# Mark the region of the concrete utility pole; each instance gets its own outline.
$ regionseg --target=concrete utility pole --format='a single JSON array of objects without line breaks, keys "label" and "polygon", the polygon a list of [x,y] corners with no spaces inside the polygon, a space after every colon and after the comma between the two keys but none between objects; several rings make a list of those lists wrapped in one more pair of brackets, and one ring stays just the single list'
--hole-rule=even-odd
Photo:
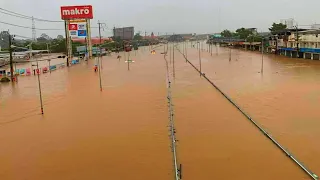
[{"label": "concrete utility pole", "polygon": [[185,51],[186,63],[187,61],[187,56],[188,58],[187,53],[187,47],[188,49],[187,45],[188,47],[188,42],[186,42],[185,47]]},{"label": "concrete utility pole", "polygon": [[32,64],[32,66],[36,66],[37,70],[36,68],[36,71],[34,71],[37,75],[38,82],[39,94],[41,108],[41,112],[42,116],[44,114],[43,101],[42,96],[42,92],[40,78],[40,71],[38,61],[38,59],[36,59],[36,63],[37,63],[36,65]]},{"label": "concrete utility pole", "polygon": [[299,38],[298,29],[298,25],[296,25],[296,33],[297,35],[296,40],[297,48],[296,46],[297,50],[297,58],[299,58]]},{"label": "concrete utility pole", "polygon": [[[199,58],[200,72],[200,78],[202,75],[202,70],[201,57],[201,52],[200,48],[199,49]],[[200,43],[201,42],[197,42],[199,43],[199,47],[200,47]]]},{"label": "concrete utility pole", "polygon": [[261,74],[263,74],[264,64],[264,51],[263,53],[264,49],[264,43],[263,45],[264,41],[264,40],[262,37],[261,44],[261,50],[262,56],[262,60],[261,64],[262,62],[261,67]]},{"label": "concrete utility pole", "polygon": [[229,61],[231,61],[231,57],[232,53],[231,50],[231,38],[229,38]]},{"label": "concrete utility pole", "polygon": [[48,59],[49,67],[49,71],[51,75],[51,68],[50,70],[51,62],[51,53],[49,47],[49,43],[46,43],[47,46],[47,50],[49,55]]},{"label": "concrete utility pole", "polygon": [[174,45],[175,45],[173,41],[173,48],[172,46],[173,54],[173,76],[175,79],[175,66],[174,53],[174,47],[175,49]]},{"label": "concrete utility pole", "polygon": [[69,37],[67,32],[68,28],[68,26],[67,21],[64,21],[65,25],[65,34],[66,48],[66,53],[67,61],[66,59],[67,67],[69,66],[69,49],[68,51],[69,45],[69,38],[67,37]]},{"label": "concrete utility pole", "polygon": [[13,58],[12,54],[13,52],[12,41],[12,37],[9,32],[8,30],[9,38],[9,46],[10,60],[10,70],[11,78],[11,82],[13,82],[14,78],[13,62]]},{"label": "concrete utility pole", "polygon": [[102,87],[101,76],[101,63],[102,65],[101,61],[102,55],[102,50],[101,46],[102,42],[101,33],[101,28],[102,22],[101,24],[99,20],[98,22],[99,30],[99,35],[100,43],[99,45],[100,53],[98,57],[98,65],[99,69],[98,67],[99,75],[100,91],[102,91]]},{"label": "concrete utility pole", "polygon": [[44,114],[43,106],[42,93],[41,86],[40,77],[39,77],[40,71],[38,61],[37,59],[37,69],[39,72],[37,72],[38,85],[39,89],[40,102],[41,108],[41,114]]}]

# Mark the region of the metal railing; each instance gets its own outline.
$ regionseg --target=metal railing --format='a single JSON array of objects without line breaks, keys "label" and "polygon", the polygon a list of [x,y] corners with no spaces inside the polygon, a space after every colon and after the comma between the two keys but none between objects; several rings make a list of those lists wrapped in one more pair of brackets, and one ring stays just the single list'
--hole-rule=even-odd
[{"label": "metal railing", "polygon": [[171,144],[171,149],[173,156],[173,160],[174,178],[175,180],[179,180],[182,179],[182,165],[180,164],[178,164],[177,152],[177,148],[176,130],[174,124],[174,113],[172,99],[171,88],[171,84],[170,75],[169,66],[168,62],[166,58],[167,52],[167,48],[164,53],[164,59],[166,64],[167,72],[166,70],[167,92],[168,107],[169,115],[169,128]]}]

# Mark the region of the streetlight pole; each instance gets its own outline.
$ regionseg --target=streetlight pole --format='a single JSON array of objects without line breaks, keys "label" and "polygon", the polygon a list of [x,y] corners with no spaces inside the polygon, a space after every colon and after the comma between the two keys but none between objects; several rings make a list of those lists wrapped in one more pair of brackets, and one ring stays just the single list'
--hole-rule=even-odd
[{"label": "streetlight pole", "polygon": [[298,29],[298,25],[295,26],[296,30],[296,33],[297,37],[296,38],[297,52],[297,56],[295,57],[299,58],[299,38]]},{"label": "streetlight pole", "polygon": [[263,74],[264,66],[264,43],[263,45],[264,40],[262,37],[261,44],[261,51],[262,55],[261,68],[261,74]]},{"label": "streetlight pole", "polygon": [[49,56],[48,60],[49,66],[49,71],[51,75],[51,67],[50,69],[51,63],[51,53],[49,47],[49,43],[45,43],[47,44],[47,49]]},{"label": "streetlight pole", "polygon": [[174,45],[174,41],[173,43],[173,48],[172,46],[173,54],[173,76],[175,79],[175,67],[174,54],[174,47],[175,49]]},{"label": "streetlight pole", "polygon": [[169,50],[170,50],[169,54],[170,54],[169,58],[170,56],[170,66],[171,64],[172,60],[171,62],[172,58],[171,59],[172,50],[170,46]]},{"label": "streetlight pole", "polygon": [[[200,78],[202,75],[202,70],[201,57],[201,51],[199,47],[199,58],[200,72]],[[198,42],[199,44],[200,47],[200,42]]]},{"label": "streetlight pole", "polygon": [[188,49],[187,45],[188,47],[188,42],[186,42],[185,49],[186,63],[187,61],[187,47]]},{"label": "streetlight pole", "polygon": [[13,58],[12,54],[13,50],[12,43],[12,37],[9,32],[8,30],[9,38],[9,46],[10,60],[10,71],[11,77],[11,81],[12,83],[14,79],[13,75],[14,76],[13,62]]},{"label": "streetlight pole", "polygon": [[41,84],[39,75],[40,73],[40,71],[38,63],[38,59],[36,59],[37,64],[36,65],[32,65],[32,66],[36,66],[37,68],[36,72],[37,74],[38,83],[39,93],[40,100],[41,110],[41,114],[44,114],[43,102],[42,95]]},{"label": "streetlight pole", "polygon": [[215,44],[216,48],[216,55],[218,55],[218,43]]},{"label": "streetlight pole", "polygon": [[231,51],[231,38],[229,38],[229,61],[231,61],[231,54],[232,56]]},{"label": "streetlight pole", "polygon": [[101,45],[101,25],[100,21],[98,21],[99,29],[100,47],[99,45],[100,51],[100,53],[98,57],[98,63],[99,71],[98,69],[99,73],[99,77],[100,91],[102,91],[102,87],[101,76],[101,56],[102,52]]}]

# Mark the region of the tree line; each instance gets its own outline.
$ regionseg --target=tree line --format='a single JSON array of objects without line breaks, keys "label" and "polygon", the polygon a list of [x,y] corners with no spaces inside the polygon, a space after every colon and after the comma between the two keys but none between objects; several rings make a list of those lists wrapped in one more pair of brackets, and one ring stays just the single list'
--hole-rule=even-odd
[{"label": "tree line", "polygon": [[[257,34],[259,33],[253,31],[253,29],[244,28],[242,27],[243,28],[239,28],[234,32],[233,32],[227,29],[222,31],[221,34],[222,37],[226,37],[233,38],[231,37],[237,38],[244,39],[250,42],[259,42],[264,38]],[[288,27],[284,24],[280,23],[273,23],[271,27],[269,29],[270,32],[272,33],[286,29]]]}]

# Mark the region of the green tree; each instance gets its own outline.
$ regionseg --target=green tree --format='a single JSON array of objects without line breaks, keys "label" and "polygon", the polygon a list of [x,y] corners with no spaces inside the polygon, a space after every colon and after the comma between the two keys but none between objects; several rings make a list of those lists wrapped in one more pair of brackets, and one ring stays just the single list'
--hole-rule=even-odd
[{"label": "green tree", "polygon": [[61,40],[65,38],[61,35],[58,35],[56,39]]},{"label": "green tree", "polygon": [[233,33],[229,30],[225,29],[227,30],[223,30],[221,33],[221,36],[226,37],[232,37]]},{"label": "green tree", "polygon": [[37,37],[37,41],[42,42],[49,42],[51,39],[51,37],[44,33],[42,33],[38,39]]},{"label": "green tree", "polygon": [[242,27],[242,28],[237,29],[236,32],[238,36],[242,39],[247,39],[249,35],[252,35],[253,34],[252,30],[248,29]]},{"label": "green tree", "polygon": [[142,35],[141,37],[140,33],[137,33],[135,34],[133,39],[136,40],[142,40]]},{"label": "green tree", "polygon": [[250,35],[247,37],[247,41],[250,42],[261,42],[262,41],[262,37],[257,35],[252,35],[254,34]]},{"label": "green tree", "polygon": [[269,29],[272,33],[275,32],[283,30],[287,28],[288,27],[284,24],[280,23],[273,23],[270,29],[269,27]]},{"label": "green tree", "polygon": [[66,45],[65,38],[61,39],[53,39],[50,45],[50,48],[51,52],[56,53],[66,52]]},{"label": "green tree", "polygon": [[0,32],[0,45],[2,49],[8,49],[9,45],[9,32],[7,31],[4,31]]}]

